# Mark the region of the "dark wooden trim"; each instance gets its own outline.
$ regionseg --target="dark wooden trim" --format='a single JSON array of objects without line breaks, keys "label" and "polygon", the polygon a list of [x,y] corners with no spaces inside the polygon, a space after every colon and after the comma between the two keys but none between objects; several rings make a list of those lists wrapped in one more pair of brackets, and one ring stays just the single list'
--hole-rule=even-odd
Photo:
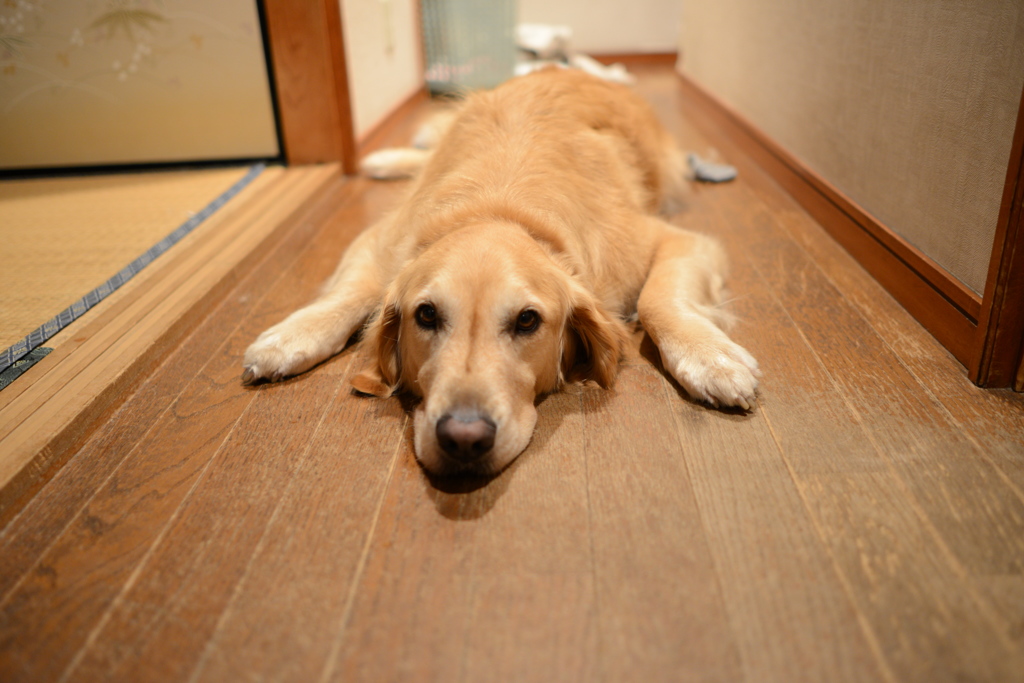
[{"label": "dark wooden trim", "polygon": [[425,41],[425,34],[423,18],[423,0],[419,0],[414,6],[415,15],[414,19],[415,23],[415,33],[417,44],[418,66],[420,75],[423,75],[424,81],[427,68],[427,57]]},{"label": "dark wooden trim", "polygon": [[588,55],[605,65],[620,63],[627,67],[634,66],[664,65],[673,66],[676,64],[678,57],[678,52],[668,52],[664,53],[618,53],[598,54]]},{"label": "dark wooden trim", "polygon": [[388,139],[396,128],[412,114],[416,109],[429,99],[429,92],[425,84],[418,89],[360,138],[357,144],[358,154],[360,158],[366,154],[380,148]]},{"label": "dark wooden trim", "polygon": [[982,307],[976,353],[970,367],[972,379],[981,386],[996,387],[1015,386],[1019,391],[1024,380],[1024,282],[1024,92],[1022,95],[1011,151]]},{"label": "dark wooden trim", "polygon": [[354,115],[352,111],[351,96],[344,39],[340,0],[327,0],[324,4],[325,14],[330,40],[330,56],[335,84],[335,103],[339,118],[341,150],[340,160],[344,174],[355,174],[357,170],[357,150],[354,133]]},{"label": "dark wooden trim", "polygon": [[696,120],[723,132],[759,163],[932,334],[964,365],[969,365],[974,354],[977,322],[982,309],[980,297],[858,205],[741,115],[684,75],[680,74],[681,92]]},{"label": "dark wooden trim", "polygon": [[274,75],[284,157],[289,164],[302,164],[340,162],[345,173],[354,173],[356,169],[356,154],[344,44],[338,0],[311,0],[300,2],[285,0],[263,0],[271,64]]}]

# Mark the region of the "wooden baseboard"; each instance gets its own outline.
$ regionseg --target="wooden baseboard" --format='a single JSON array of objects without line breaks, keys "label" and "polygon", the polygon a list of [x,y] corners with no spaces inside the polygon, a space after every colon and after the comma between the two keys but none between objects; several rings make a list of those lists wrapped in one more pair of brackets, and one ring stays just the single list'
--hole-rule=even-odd
[{"label": "wooden baseboard", "polygon": [[661,66],[673,66],[677,63],[678,56],[678,52],[666,52],[662,53],[609,53],[588,55],[602,64],[608,65],[616,63],[620,63],[627,67],[648,66],[658,65]]},{"label": "wooden baseboard", "polygon": [[267,169],[248,187],[166,255],[143,270],[125,286],[130,292],[80,322],[83,327],[0,394],[0,522],[7,518],[55,472],[98,425],[133,391],[159,361],[226,295],[235,280],[257,264],[322,194],[342,180],[339,164]]},{"label": "wooden baseboard", "polygon": [[978,322],[982,307],[982,299],[819,175],[752,123],[685,75],[680,73],[681,90],[689,112],[698,123],[718,130],[739,145],[783,187],[841,244],[852,254],[871,275],[964,365],[970,365],[974,353]]},{"label": "wooden baseboard", "polygon": [[396,128],[408,119],[415,109],[420,106],[429,99],[429,93],[425,84],[414,92],[365,134],[359,138],[357,143],[358,157],[361,158],[368,153],[380,148],[391,136]]}]

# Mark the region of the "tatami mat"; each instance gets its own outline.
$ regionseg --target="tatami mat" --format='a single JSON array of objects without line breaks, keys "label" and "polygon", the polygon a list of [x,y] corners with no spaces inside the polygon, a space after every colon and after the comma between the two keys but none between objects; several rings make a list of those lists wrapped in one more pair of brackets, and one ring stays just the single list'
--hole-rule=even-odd
[{"label": "tatami mat", "polygon": [[0,181],[0,350],[11,346],[115,274],[211,202],[246,174],[248,166],[222,169],[176,171],[50,179]]}]

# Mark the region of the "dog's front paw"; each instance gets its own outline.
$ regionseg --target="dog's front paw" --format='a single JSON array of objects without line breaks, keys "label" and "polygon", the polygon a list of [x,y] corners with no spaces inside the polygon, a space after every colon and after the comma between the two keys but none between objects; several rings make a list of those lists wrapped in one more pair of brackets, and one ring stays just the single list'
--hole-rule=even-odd
[{"label": "dog's front paw", "polygon": [[300,374],[325,359],[330,354],[322,349],[319,341],[300,326],[286,321],[265,331],[247,349],[244,356],[242,381],[246,384],[252,384],[261,380],[275,382],[290,376]]},{"label": "dog's front paw", "polygon": [[757,362],[745,349],[726,338],[714,344],[703,345],[699,348],[690,350],[662,351],[662,358],[666,368],[693,398],[704,401],[716,407],[739,407],[750,411],[756,401],[756,391],[760,374]]}]

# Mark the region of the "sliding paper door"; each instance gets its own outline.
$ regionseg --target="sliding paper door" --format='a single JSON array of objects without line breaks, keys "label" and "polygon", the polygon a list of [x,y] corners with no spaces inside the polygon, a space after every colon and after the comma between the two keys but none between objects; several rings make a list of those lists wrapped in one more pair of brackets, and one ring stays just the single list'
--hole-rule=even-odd
[{"label": "sliding paper door", "polygon": [[0,168],[12,169],[271,157],[279,154],[273,108],[256,0],[0,0]]}]

